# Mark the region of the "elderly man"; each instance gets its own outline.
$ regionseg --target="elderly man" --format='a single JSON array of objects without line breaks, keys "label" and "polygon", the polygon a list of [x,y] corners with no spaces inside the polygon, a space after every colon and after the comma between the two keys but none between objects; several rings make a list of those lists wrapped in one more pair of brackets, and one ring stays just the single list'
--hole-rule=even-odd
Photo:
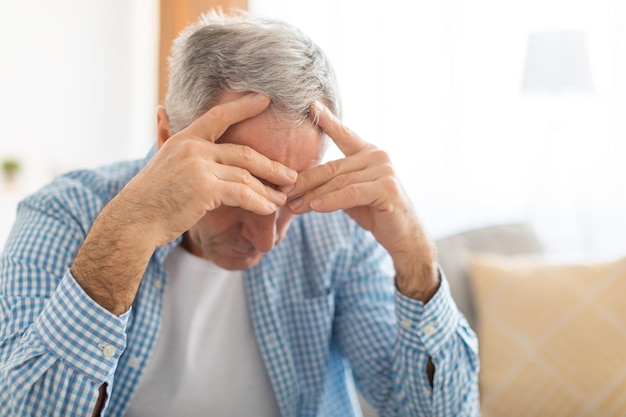
[{"label": "elderly man", "polygon": [[[383,416],[478,416],[477,340],[454,304],[444,275],[436,267],[433,245],[424,232],[386,154],[358,137],[340,122],[340,102],[333,71],[322,51],[298,30],[282,22],[240,14],[230,16],[212,12],[185,30],[173,44],[166,106],[158,110],[157,144],[146,159],[69,173],[23,201],[2,258],[0,284],[0,414],[4,416],[198,416],[358,416],[354,385]],[[328,140],[334,141],[346,158],[320,164]]]}]

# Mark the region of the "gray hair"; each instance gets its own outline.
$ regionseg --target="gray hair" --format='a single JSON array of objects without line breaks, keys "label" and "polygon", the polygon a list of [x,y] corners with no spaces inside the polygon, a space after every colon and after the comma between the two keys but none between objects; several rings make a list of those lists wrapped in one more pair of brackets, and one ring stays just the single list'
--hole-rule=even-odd
[{"label": "gray hair", "polygon": [[271,100],[270,109],[279,117],[297,125],[307,120],[310,104],[317,100],[324,102],[334,114],[340,117],[341,113],[340,99],[335,74],[324,52],[296,27],[281,21],[253,16],[244,12],[227,15],[218,10],[201,15],[198,21],[186,28],[174,41],[169,59],[169,83],[165,103],[172,133],[182,130],[219,101],[224,92],[255,92],[269,96]]}]

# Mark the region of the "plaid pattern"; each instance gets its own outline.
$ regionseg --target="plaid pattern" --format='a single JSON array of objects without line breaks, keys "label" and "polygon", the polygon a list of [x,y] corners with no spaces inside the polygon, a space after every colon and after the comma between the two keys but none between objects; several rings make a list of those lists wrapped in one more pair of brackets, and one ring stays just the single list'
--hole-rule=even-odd
[{"label": "plaid pattern", "polygon": [[[385,416],[478,416],[477,360],[477,340],[453,302],[444,276],[439,291],[426,306],[394,291],[393,270],[389,257],[368,232],[361,229],[342,212],[323,215],[312,213],[295,218],[284,240],[255,267],[244,272],[253,323],[282,416],[359,416],[354,386],[360,389],[366,399]],[[108,398],[104,416],[123,416],[158,336],[163,288],[168,284],[163,261],[178,239],[154,251],[132,310],[117,318],[88,298],[68,271],[77,250],[98,212],[148,160],[114,164],[96,170],[71,172],[19,204],[17,220],[4,251],[0,266],[0,416],[89,416],[98,396],[98,387],[107,382]],[[430,356],[437,370],[432,390],[424,371]]]}]

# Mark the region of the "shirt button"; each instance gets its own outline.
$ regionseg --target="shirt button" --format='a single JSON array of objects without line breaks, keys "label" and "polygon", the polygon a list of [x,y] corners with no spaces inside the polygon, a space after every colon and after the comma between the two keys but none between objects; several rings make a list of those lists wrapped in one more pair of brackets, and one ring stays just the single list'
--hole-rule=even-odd
[{"label": "shirt button", "polygon": [[412,321],[410,319],[406,319],[406,318],[401,320],[400,325],[403,328],[407,330],[410,330],[412,325]]},{"label": "shirt button", "polygon": [[161,291],[163,287],[163,284],[161,280],[155,280],[154,283],[155,288],[159,291]]},{"label": "shirt button", "polygon": [[434,334],[436,332],[436,328],[435,327],[432,323],[429,323],[424,326],[423,331],[426,336],[430,336]]},{"label": "shirt button", "polygon": [[117,353],[117,349],[113,346],[105,343],[106,344],[101,345],[101,350],[103,355],[106,359],[110,359]]},{"label": "shirt button", "polygon": [[140,358],[135,355],[131,355],[128,361],[128,365],[132,368],[137,369],[140,367]]}]

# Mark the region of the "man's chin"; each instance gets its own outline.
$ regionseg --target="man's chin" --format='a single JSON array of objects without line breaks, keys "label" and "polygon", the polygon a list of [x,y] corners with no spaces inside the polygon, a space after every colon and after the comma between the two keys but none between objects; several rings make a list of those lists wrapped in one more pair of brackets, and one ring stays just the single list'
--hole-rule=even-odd
[{"label": "man's chin", "polygon": [[256,253],[255,255],[238,257],[230,256],[217,256],[212,260],[215,264],[224,269],[229,270],[245,270],[253,267],[259,263],[262,258],[264,254],[262,253]]},{"label": "man's chin", "polygon": [[196,256],[209,260],[221,268],[228,270],[243,270],[251,268],[259,263],[265,253],[256,250],[246,251],[242,251],[238,250],[233,247],[225,245],[209,247],[203,250],[198,246],[182,244],[184,248]]}]

